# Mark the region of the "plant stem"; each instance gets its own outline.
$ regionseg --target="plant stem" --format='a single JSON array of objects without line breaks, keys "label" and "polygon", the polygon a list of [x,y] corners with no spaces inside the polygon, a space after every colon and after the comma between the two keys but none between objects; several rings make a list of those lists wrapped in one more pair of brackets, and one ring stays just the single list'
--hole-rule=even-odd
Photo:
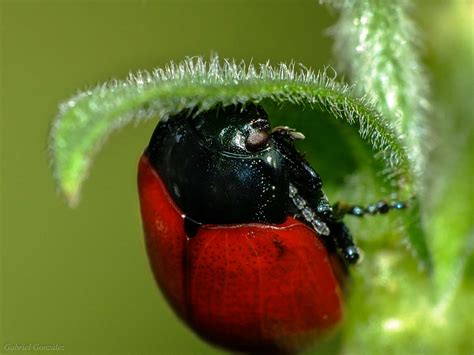
[{"label": "plant stem", "polygon": [[350,74],[353,82],[357,84],[357,89],[373,98],[377,107],[384,116],[393,122],[399,134],[405,140],[415,173],[419,176],[424,168],[423,149],[422,145],[424,132],[423,117],[428,105],[426,98],[427,87],[425,77],[418,58],[416,49],[418,36],[413,24],[408,15],[409,8],[406,1],[402,0],[387,1],[381,0],[357,0],[353,1],[345,0],[327,0],[341,11],[341,17],[334,30],[336,42],[336,48],[341,68]]}]

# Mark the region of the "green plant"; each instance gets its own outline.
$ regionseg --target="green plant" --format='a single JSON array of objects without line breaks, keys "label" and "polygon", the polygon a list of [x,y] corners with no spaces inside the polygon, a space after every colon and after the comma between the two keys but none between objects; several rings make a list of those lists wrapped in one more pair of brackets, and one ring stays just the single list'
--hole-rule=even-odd
[{"label": "green plant", "polygon": [[[165,119],[176,112],[196,108],[205,110],[218,103],[227,104],[251,101],[260,102],[275,121],[300,126],[303,132],[314,132],[302,146],[311,162],[325,178],[326,190],[331,198],[366,203],[393,192],[400,198],[412,198],[411,209],[383,220],[349,221],[353,230],[367,256],[361,265],[354,269],[354,283],[349,304],[349,317],[342,332],[341,348],[350,353],[422,353],[464,352],[473,347],[469,332],[472,322],[466,309],[473,307],[472,293],[474,236],[472,194],[469,178],[472,174],[473,129],[472,106],[463,111],[473,82],[456,78],[448,79],[447,83],[465,83],[455,98],[447,99],[448,90],[434,91],[430,100],[426,78],[417,54],[418,36],[407,14],[409,10],[405,1],[384,1],[378,0],[342,1],[326,1],[341,11],[339,23],[333,31],[340,68],[349,75],[353,85],[348,86],[328,77],[329,69],[319,74],[293,64],[253,66],[213,57],[207,62],[200,57],[190,58],[161,70],[137,73],[124,81],[114,81],[79,94],[63,104],[51,131],[50,152],[57,184],[71,204],[77,204],[80,186],[88,172],[93,157],[110,133],[133,121],[148,119]],[[448,78],[461,66],[472,64],[472,46],[465,48],[464,33],[456,33],[442,39],[449,51],[459,53],[455,58],[448,58],[449,66],[436,63]],[[432,129],[454,143],[440,149],[429,149],[422,144],[432,135]],[[448,10],[458,16],[459,7],[452,5]],[[446,124],[442,119],[451,116],[451,124]],[[333,160],[339,161],[339,166],[334,167]]]}]

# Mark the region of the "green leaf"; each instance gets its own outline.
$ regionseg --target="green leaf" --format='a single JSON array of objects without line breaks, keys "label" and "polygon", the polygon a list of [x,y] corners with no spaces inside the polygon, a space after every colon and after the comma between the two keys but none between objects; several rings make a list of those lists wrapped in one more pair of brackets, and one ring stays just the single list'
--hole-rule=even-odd
[{"label": "green leaf", "polygon": [[409,15],[409,3],[405,0],[382,1],[378,0],[325,0],[341,10],[341,16],[333,31],[336,40],[335,45],[340,67],[348,73],[360,92],[368,94],[374,98],[377,109],[389,120],[393,123],[397,132],[405,137],[412,165],[418,176],[422,173],[425,163],[425,148],[423,144],[426,134],[425,115],[428,108],[427,91],[427,81],[417,53],[419,35]]},{"label": "green leaf", "polygon": [[[318,117],[318,112],[356,128],[358,135],[372,146],[371,156],[376,155],[383,163],[383,180],[389,181],[391,190],[406,198],[413,193],[414,180],[406,150],[391,125],[383,119],[366,98],[355,96],[350,88],[331,79],[324,73],[317,74],[301,66],[296,69],[294,64],[284,64],[274,67],[267,63],[257,67],[227,60],[222,64],[216,56],[207,63],[201,57],[187,59],[179,64],[172,63],[164,69],[158,69],[152,72],[140,72],[131,76],[125,81],[113,81],[77,95],[61,105],[60,112],[52,127],[50,145],[53,169],[59,187],[71,205],[77,204],[81,185],[87,174],[94,156],[110,133],[133,121],[154,118],[164,119],[183,110],[206,110],[217,104],[227,105],[251,101],[258,102],[271,109],[272,105],[290,104],[300,112],[305,109],[313,119]],[[426,247],[423,239],[412,239],[411,245],[422,258]]]}]

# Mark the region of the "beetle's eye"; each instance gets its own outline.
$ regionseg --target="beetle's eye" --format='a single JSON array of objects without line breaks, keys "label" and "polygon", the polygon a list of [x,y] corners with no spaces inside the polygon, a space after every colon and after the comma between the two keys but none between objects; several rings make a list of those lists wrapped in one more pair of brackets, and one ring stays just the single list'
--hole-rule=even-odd
[{"label": "beetle's eye", "polygon": [[261,149],[265,147],[267,144],[269,140],[270,136],[268,132],[260,130],[252,130],[248,136],[245,142],[246,148],[250,151],[256,151]]}]

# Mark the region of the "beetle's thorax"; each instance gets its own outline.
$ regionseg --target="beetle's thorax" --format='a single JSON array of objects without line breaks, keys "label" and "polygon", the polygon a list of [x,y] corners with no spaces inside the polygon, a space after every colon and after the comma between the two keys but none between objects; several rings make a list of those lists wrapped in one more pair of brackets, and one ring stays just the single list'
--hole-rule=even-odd
[{"label": "beetle's thorax", "polygon": [[288,210],[288,191],[289,183],[286,171],[285,160],[275,147],[269,133],[270,126],[266,114],[254,106],[243,109],[230,108],[217,108],[195,117],[182,114],[158,125],[145,153],[162,179],[177,205],[190,218],[203,224],[244,223],[256,222],[269,223],[280,223],[285,220]]}]

